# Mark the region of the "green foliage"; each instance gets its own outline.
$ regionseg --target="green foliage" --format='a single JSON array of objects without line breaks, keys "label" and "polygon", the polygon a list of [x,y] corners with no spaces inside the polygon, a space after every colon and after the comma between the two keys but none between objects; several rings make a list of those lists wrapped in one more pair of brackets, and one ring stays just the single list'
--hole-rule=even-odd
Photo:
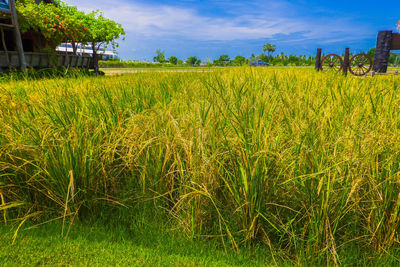
[{"label": "green foliage", "polygon": [[50,4],[46,4],[42,1],[38,6],[34,0],[24,0],[22,1],[17,1],[16,6],[18,12],[20,28],[22,33],[30,31],[34,31],[42,34],[50,46],[56,46],[62,42],[73,42],[90,43],[94,44],[97,51],[101,45],[112,45],[115,49],[118,45],[115,40],[126,34],[121,25],[104,17],[103,14],[98,11],[86,14],[75,7],[68,6],[61,1],[56,5]]},{"label": "green foliage", "polygon": [[143,62],[131,61],[117,60],[113,60],[111,61],[99,61],[99,66],[102,68],[179,68],[186,67],[188,66],[184,65],[182,60],[178,60],[176,65],[165,62],[166,63],[152,62]]},{"label": "green foliage", "polygon": [[269,56],[264,54],[260,54],[258,57],[254,57],[253,61],[257,59],[260,59],[261,61],[270,63],[273,66],[313,66],[315,63],[315,59],[314,57],[301,55],[300,56],[290,55],[286,55],[282,52],[280,55],[274,56]]},{"label": "green foliage", "polygon": [[390,53],[389,60],[389,64],[395,66],[393,65],[399,66],[400,60],[400,54],[398,53]]},{"label": "green foliage", "polygon": [[219,59],[214,60],[213,64],[217,66],[226,66],[230,65],[231,61],[229,55],[224,54],[219,57]]},{"label": "green foliage", "polygon": [[268,62],[273,61],[271,60],[273,59],[268,56],[264,54],[262,54],[258,56],[258,60],[259,59],[264,62]]},{"label": "green foliage", "polygon": [[18,12],[20,29],[22,33],[24,33],[32,30],[41,33],[43,37],[50,41],[55,45],[56,45],[64,41],[76,41],[85,39],[87,35],[87,26],[82,24],[82,22],[78,19],[83,13],[79,12],[76,8],[59,5],[46,4],[42,1],[38,6],[34,0],[26,0],[24,1],[16,1],[16,7]]},{"label": "green foliage", "polygon": [[99,61],[99,67],[102,68],[146,68],[163,67],[167,67],[168,65],[163,63],[153,62],[155,63],[149,62],[141,62],[129,61],[117,60],[113,60],[111,61]]},{"label": "green foliage", "polygon": [[170,63],[174,65],[177,65],[178,63],[178,58],[174,56],[172,56],[168,59],[169,63]]},{"label": "green foliage", "polygon": [[233,65],[238,66],[242,66],[248,63],[247,62],[247,61],[245,57],[241,56],[236,56],[234,60],[232,61]]},{"label": "green foliage", "polygon": [[373,59],[374,59],[376,51],[376,48],[372,48],[367,52],[367,56],[368,55]]},{"label": "green foliage", "polygon": [[224,54],[226,55],[221,55],[218,60],[222,62],[229,62],[230,60],[230,59],[229,55]]},{"label": "green foliage", "polygon": [[158,49],[157,51],[156,49],[156,55],[153,59],[154,62],[162,63],[166,62],[165,56],[165,52]]},{"label": "green foliage", "polygon": [[192,66],[196,66],[200,64],[201,61],[195,56],[190,56],[192,57],[188,57],[187,62],[186,60],[187,64],[188,64]]},{"label": "green foliage", "polygon": [[82,13],[77,13],[80,14],[79,21],[84,25],[87,30],[86,34],[81,42],[85,43],[88,42],[92,43],[96,51],[103,45],[111,45],[114,49],[119,46],[116,40],[121,37],[125,35],[125,32],[121,25],[111,20],[104,17],[103,14],[97,11],[92,12],[83,16]]},{"label": "green foliage", "polygon": [[269,43],[263,46],[263,48],[264,54],[265,52],[269,52],[268,53],[269,58],[273,52],[274,53],[276,50],[276,46]]}]

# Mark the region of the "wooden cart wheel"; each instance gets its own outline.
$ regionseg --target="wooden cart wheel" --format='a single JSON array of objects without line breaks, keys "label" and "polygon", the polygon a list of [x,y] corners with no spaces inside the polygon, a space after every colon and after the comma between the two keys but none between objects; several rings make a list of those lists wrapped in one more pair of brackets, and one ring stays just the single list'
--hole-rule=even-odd
[{"label": "wooden cart wheel", "polygon": [[334,54],[328,54],[322,59],[321,64],[321,69],[322,71],[339,72],[342,70],[343,66],[343,62],[342,58],[338,55]]},{"label": "wooden cart wheel", "polygon": [[358,76],[362,76],[368,73],[372,68],[372,59],[370,56],[363,53],[361,53],[353,56],[350,61],[349,68],[350,72],[354,75]]}]

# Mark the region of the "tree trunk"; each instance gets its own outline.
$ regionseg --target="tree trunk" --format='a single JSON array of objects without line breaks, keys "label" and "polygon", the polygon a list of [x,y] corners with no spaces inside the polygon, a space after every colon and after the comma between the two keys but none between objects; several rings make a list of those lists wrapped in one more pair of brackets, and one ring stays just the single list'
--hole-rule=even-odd
[{"label": "tree trunk", "polygon": [[77,55],[77,45],[75,41],[72,41],[73,53],[75,55]]},{"label": "tree trunk", "polygon": [[92,43],[93,57],[94,65],[94,69],[95,73],[98,73],[99,71],[98,60],[98,56],[96,48],[96,44],[94,43]]}]

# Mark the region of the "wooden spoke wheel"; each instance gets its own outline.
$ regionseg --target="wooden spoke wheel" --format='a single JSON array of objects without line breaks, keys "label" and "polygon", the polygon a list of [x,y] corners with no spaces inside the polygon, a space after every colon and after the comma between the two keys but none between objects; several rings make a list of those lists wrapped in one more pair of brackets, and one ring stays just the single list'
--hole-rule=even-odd
[{"label": "wooden spoke wheel", "polygon": [[370,56],[363,53],[361,53],[353,56],[350,60],[349,69],[352,74],[358,76],[362,76],[368,73],[372,68],[372,60]]},{"label": "wooden spoke wheel", "polygon": [[343,62],[342,58],[338,55],[334,54],[328,54],[322,59],[321,64],[321,70],[324,71],[335,72],[339,72],[342,70],[343,66]]}]

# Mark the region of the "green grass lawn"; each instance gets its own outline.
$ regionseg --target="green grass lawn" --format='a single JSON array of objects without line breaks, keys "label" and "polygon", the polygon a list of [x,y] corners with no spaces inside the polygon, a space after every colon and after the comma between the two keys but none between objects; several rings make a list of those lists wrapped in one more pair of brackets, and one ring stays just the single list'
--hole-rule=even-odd
[{"label": "green grass lawn", "polygon": [[23,231],[18,234],[16,241],[12,244],[13,231],[8,227],[0,227],[0,266],[122,266],[265,266],[273,262],[271,258],[267,260],[268,254],[249,250],[239,254],[232,252],[226,252],[221,248],[215,247],[216,244],[189,240],[166,233],[154,232],[147,230],[143,232],[136,230],[122,230],[110,229],[100,226],[91,227],[74,225],[67,237],[61,237],[61,225],[53,224]]},{"label": "green grass lawn", "polygon": [[[155,228],[155,224],[140,228],[136,226],[125,228],[112,226],[107,228],[100,224],[93,226],[78,224],[74,224],[67,236],[61,236],[62,228],[61,224],[50,224],[34,228],[25,227],[26,230],[20,230],[14,244],[12,244],[15,227],[0,225],[0,266],[322,266],[327,265],[323,257],[310,258],[300,255],[292,255],[290,260],[278,256],[272,257],[268,250],[256,248],[244,248],[238,253],[231,250],[225,251],[218,242],[210,241],[190,240],[176,233]],[[352,247],[341,250],[341,266],[399,266],[399,252],[393,251],[385,255],[375,255],[368,253],[359,247]]]}]

